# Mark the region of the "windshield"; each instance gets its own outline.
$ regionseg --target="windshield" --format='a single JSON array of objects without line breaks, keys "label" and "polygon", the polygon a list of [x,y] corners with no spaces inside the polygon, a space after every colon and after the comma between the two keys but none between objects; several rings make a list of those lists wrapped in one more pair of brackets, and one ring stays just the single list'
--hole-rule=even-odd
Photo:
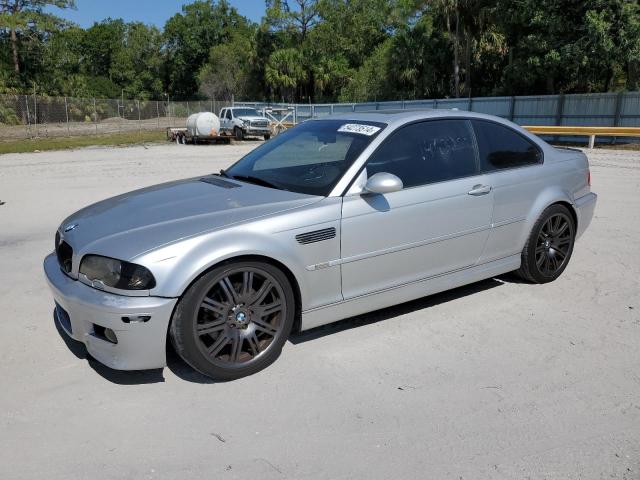
[{"label": "windshield", "polygon": [[308,121],[288,130],[258,147],[224,172],[228,176],[258,184],[305,194],[327,196],[352,163],[380,132],[387,124],[373,122],[340,120],[315,120]]},{"label": "windshield", "polygon": [[252,108],[234,108],[233,110],[234,116],[238,117],[247,116],[263,116],[258,113],[258,111]]}]

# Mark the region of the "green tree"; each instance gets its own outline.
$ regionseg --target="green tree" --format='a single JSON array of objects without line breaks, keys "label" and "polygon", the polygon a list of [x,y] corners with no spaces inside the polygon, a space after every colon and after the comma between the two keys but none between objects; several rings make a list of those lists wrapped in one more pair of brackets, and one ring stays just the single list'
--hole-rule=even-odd
[{"label": "green tree", "polygon": [[272,53],[266,66],[265,79],[267,83],[279,97],[291,102],[300,97],[300,88],[307,79],[307,72],[304,67],[304,59],[300,50],[293,48],[279,49]]},{"label": "green tree", "polygon": [[109,73],[110,80],[121,86],[125,95],[131,98],[140,98],[145,99],[162,97],[163,87],[161,76],[162,70],[162,33],[155,27],[136,22],[125,25],[124,36],[122,40],[121,48],[117,49],[112,58]]},{"label": "green tree", "polygon": [[251,88],[252,68],[255,57],[255,46],[251,37],[235,32],[230,37],[226,43],[214,46],[210,51],[209,60],[201,70],[199,76],[200,93],[209,98],[230,100],[234,95],[236,99],[247,98],[256,91]]},{"label": "green tree", "polygon": [[633,0],[589,0],[578,2],[567,0],[526,0],[516,3],[510,0],[501,0],[499,7],[504,14],[500,18],[500,27],[505,33],[508,49],[508,63],[504,70],[502,81],[504,93],[542,93],[608,91],[617,82],[623,86],[631,77],[631,66],[639,57],[640,35],[638,25],[640,12],[637,1]]},{"label": "green tree", "polygon": [[59,18],[42,10],[47,6],[55,6],[59,8],[75,8],[75,0],[0,0],[0,29],[9,32],[10,43],[11,47],[13,68],[17,75],[21,74],[21,64],[19,52],[19,44],[21,37],[33,39],[38,32],[55,30],[65,23]]},{"label": "green tree", "polygon": [[164,32],[166,56],[165,65],[165,80],[169,90],[173,96],[185,98],[192,97],[198,93],[198,73],[209,58],[210,49],[214,46],[227,42],[232,31],[238,31],[250,36],[252,32],[251,24],[247,19],[239,14],[235,8],[230,6],[226,0],[200,0],[183,6],[182,13],[177,14],[167,21]]}]

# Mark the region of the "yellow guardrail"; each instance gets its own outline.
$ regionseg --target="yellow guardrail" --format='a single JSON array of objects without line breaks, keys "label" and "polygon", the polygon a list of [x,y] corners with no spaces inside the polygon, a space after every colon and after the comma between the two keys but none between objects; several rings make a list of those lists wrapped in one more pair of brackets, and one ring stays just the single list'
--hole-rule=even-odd
[{"label": "yellow guardrail", "polygon": [[626,136],[633,137],[640,137],[640,127],[604,127],[582,126],[524,126],[529,132],[540,135],[586,136],[590,137],[589,138],[588,148],[593,148],[595,143],[596,136],[605,136],[622,137]]}]

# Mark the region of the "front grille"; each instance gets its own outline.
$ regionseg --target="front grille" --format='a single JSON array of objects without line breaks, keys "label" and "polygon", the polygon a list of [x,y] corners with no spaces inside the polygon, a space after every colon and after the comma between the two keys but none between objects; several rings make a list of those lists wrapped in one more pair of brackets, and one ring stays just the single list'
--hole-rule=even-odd
[{"label": "front grille", "polygon": [[268,121],[264,120],[266,121],[252,121],[250,124],[251,127],[264,128],[266,128],[268,125]]},{"label": "front grille", "polygon": [[334,238],[336,235],[336,229],[333,227],[324,229],[308,232],[301,234],[296,235],[296,240],[301,244],[308,244],[330,239]]},{"label": "front grille", "polygon": [[55,249],[59,264],[64,271],[68,273],[71,272],[72,266],[72,262],[73,250],[71,246],[66,242],[60,239],[59,233],[56,233],[56,249]]}]

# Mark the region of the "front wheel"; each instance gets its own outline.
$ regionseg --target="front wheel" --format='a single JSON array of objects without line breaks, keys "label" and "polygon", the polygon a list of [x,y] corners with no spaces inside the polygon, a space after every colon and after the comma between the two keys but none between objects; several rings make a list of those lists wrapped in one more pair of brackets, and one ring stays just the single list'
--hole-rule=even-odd
[{"label": "front wheel", "polygon": [[520,268],[517,272],[523,279],[536,283],[548,283],[558,278],[566,267],[571,257],[575,240],[575,223],[569,210],[563,205],[555,204],[547,208],[542,214],[534,226],[522,254],[522,263]]},{"label": "front wheel", "polygon": [[259,262],[241,262],[220,266],[205,274],[190,287],[176,306],[170,329],[170,338],[177,353],[196,370],[216,380],[232,380],[258,372],[275,361],[288,337],[294,321],[295,309],[295,300],[292,288],[284,273],[270,264]]},{"label": "front wheel", "polygon": [[265,134],[264,136],[264,140],[267,141],[271,138],[271,134]]},{"label": "front wheel", "polygon": [[234,129],[235,139],[239,141],[242,141],[244,138],[244,133],[242,129],[238,127],[235,127]]}]

